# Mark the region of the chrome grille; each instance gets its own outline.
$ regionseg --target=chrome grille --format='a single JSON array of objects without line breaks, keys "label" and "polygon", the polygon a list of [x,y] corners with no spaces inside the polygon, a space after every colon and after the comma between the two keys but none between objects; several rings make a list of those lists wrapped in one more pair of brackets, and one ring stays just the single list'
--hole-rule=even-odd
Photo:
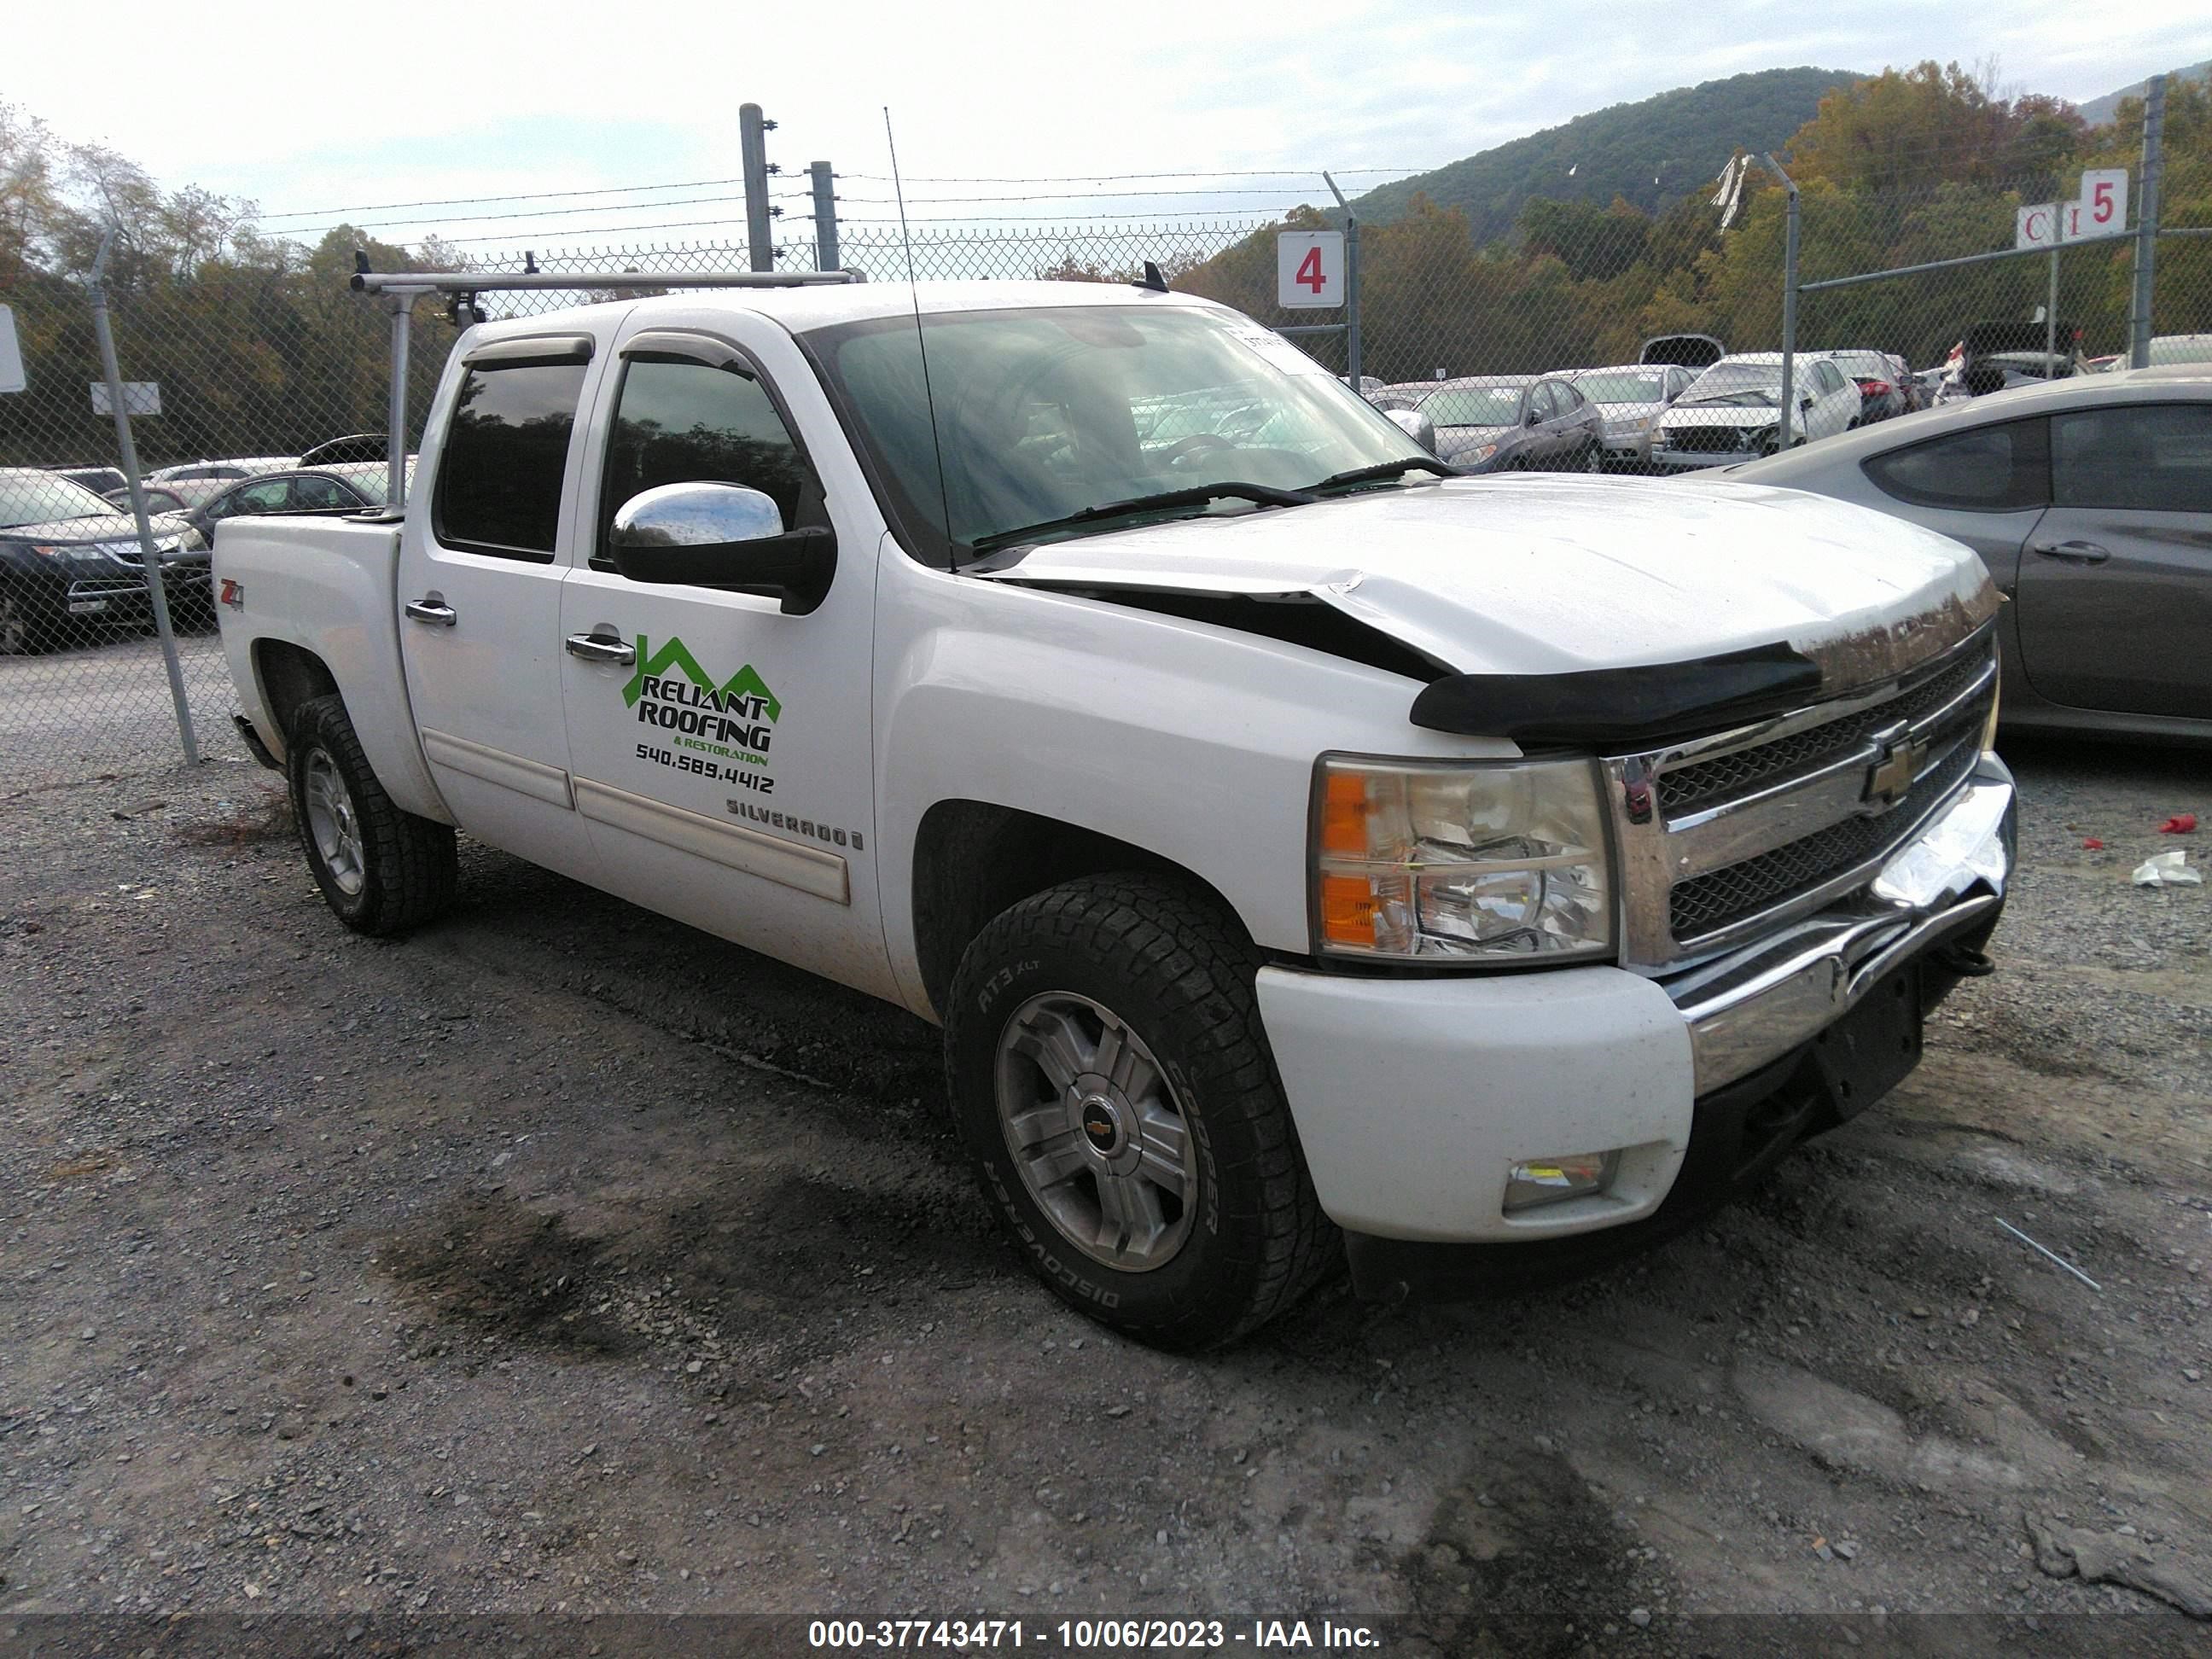
[{"label": "chrome grille", "polygon": [[[1939,710],[1986,671],[1987,655],[1975,655],[1908,686],[1893,699],[1761,745],[1666,771],[1657,782],[1660,807],[1670,819],[1680,817],[1721,801],[1752,794],[1768,784],[1804,774],[1861,747],[1873,733],[1901,720],[1916,723]],[[1976,718],[1987,705],[1976,705]]]},{"label": "chrome grille", "polygon": [[1674,746],[1607,761],[1622,866],[1623,961],[1654,969],[1736,946],[1833,902],[1871,878],[1881,863],[1965,782],[1979,757],[1979,735],[1996,696],[1994,634],[1986,628],[1934,662],[1875,688]]},{"label": "chrome grille", "polygon": [[1879,817],[1852,817],[1768,852],[1674,886],[1669,896],[1669,923],[1676,939],[1686,940],[1726,928],[1795,894],[1811,891],[1845,874],[1894,844],[1970,772],[1979,751],[1972,742],[1960,742],[1888,812]]}]

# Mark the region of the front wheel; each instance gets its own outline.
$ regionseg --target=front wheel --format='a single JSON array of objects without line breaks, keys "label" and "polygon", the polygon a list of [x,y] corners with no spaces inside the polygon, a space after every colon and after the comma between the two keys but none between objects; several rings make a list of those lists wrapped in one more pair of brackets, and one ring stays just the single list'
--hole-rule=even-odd
[{"label": "front wheel", "polygon": [[0,580],[0,655],[33,654],[58,644],[61,628],[41,618],[27,586]]},{"label": "front wheel", "polygon": [[330,908],[350,929],[370,935],[387,935],[405,931],[434,919],[451,901],[458,876],[453,829],[406,811],[392,800],[371,769],[340,696],[328,696],[303,703],[295,715],[288,739],[287,773],[293,807],[308,867]]},{"label": "front wheel", "polygon": [[1034,1270],[1062,1300],[1103,1323],[1159,1348],[1190,1352],[1230,1342],[1292,1304],[1328,1263],[1334,1232],[1320,1212],[1261,1024],[1253,984],[1258,957],[1234,919],[1192,886],[1145,875],[1078,879],[1032,896],[990,922],[964,954],[949,999],[945,1036],[949,1092],[985,1196]]}]

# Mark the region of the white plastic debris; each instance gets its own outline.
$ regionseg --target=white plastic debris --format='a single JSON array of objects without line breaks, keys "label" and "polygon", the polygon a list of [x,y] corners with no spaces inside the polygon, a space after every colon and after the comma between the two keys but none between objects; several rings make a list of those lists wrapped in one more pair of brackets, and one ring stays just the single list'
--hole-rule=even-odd
[{"label": "white plastic debris", "polygon": [[2187,866],[2186,852],[2178,850],[2156,854],[2136,867],[2132,873],[2131,880],[2136,885],[2152,886],[2203,884],[2203,871]]}]

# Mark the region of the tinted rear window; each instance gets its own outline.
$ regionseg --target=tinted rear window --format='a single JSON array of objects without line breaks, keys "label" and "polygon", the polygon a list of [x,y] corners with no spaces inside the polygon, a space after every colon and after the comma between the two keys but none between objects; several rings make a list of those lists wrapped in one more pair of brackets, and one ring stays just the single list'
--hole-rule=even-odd
[{"label": "tinted rear window", "polygon": [[2053,416],[2053,490],[2056,505],[2126,510],[2212,513],[2212,404],[2128,404]]},{"label": "tinted rear window", "polygon": [[438,474],[433,525],[441,542],[471,550],[549,562],[556,551],[566,459],[586,366],[564,362],[481,367],[469,371],[459,391]]},{"label": "tinted rear window", "polygon": [[1974,428],[1869,459],[1862,465],[1869,479],[1885,493],[1907,503],[1977,511],[2003,511],[2045,505],[2050,498],[2047,427],[2042,419]]}]

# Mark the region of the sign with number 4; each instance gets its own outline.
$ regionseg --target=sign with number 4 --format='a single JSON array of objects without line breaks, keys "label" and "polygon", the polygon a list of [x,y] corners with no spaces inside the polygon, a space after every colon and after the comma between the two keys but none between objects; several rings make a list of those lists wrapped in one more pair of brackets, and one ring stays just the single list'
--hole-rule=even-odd
[{"label": "sign with number 4", "polygon": [[1278,236],[1278,305],[1285,308],[1321,308],[1341,307],[1345,301],[1344,236],[1340,232],[1285,232]]}]

